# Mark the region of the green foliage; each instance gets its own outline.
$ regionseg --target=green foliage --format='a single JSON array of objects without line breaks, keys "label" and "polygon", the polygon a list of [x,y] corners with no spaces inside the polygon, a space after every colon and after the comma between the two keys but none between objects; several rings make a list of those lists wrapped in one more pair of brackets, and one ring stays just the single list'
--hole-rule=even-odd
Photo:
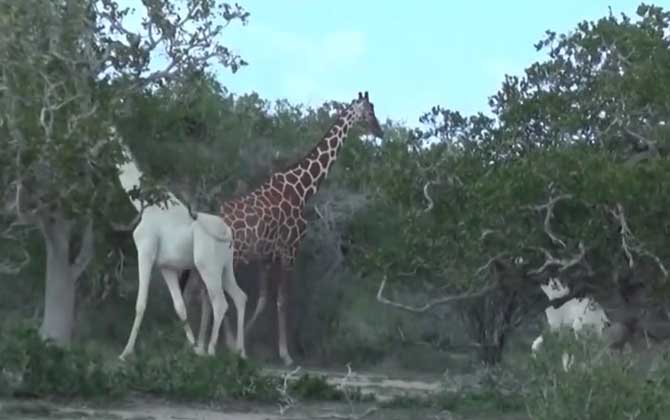
[{"label": "green foliage", "polygon": [[[189,347],[178,351],[164,350],[157,353],[145,352],[122,364],[117,361],[107,361],[101,352],[78,346],[73,346],[66,350],[43,340],[31,324],[3,331],[0,337],[0,395],[19,394],[46,397],[120,398],[133,391],[160,396],[182,401],[219,401],[223,399],[238,399],[271,402],[279,400],[280,377],[261,374],[259,369],[254,363],[224,351],[213,358],[196,356]],[[303,400],[338,401],[344,400],[363,401],[366,397],[357,389],[344,392],[329,384],[324,377],[306,374],[290,384],[287,391],[291,397]]]},{"label": "green foliage", "polygon": [[42,339],[32,326],[16,328],[12,331],[3,331],[0,340],[0,365],[3,369],[0,373],[0,394],[19,393],[42,396],[49,395],[70,397],[74,396],[93,397],[107,396],[111,397],[118,396],[123,392],[125,383],[123,375],[95,360],[95,355],[85,349],[74,347],[68,350],[60,348]]},{"label": "green foliage", "polygon": [[120,397],[133,390],[187,400],[208,400],[226,398],[273,400],[276,396],[277,379],[260,375],[258,369],[249,362],[225,353],[213,359],[195,356],[191,350],[168,352],[138,357],[123,365],[116,362],[106,362],[100,353],[76,346],[66,350],[53,345],[41,339],[33,327],[23,327],[3,333],[0,349],[0,364],[2,368],[2,394],[17,393],[42,396],[87,397]]},{"label": "green foliage", "polygon": [[[666,418],[670,405],[667,398],[670,388],[667,379],[668,363],[664,355],[660,360],[656,371],[652,371],[644,367],[643,363],[649,355],[623,354],[611,355],[605,352],[602,342],[593,334],[576,340],[571,330],[558,333],[546,334],[542,349],[530,365],[530,381],[527,387],[526,403],[532,419],[562,420],[576,419],[635,418],[654,420]],[[573,365],[566,371],[562,367],[561,358],[564,351],[573,356]]]},{"label": "green foliage", "polygon": [[199,357],[189,348],[171,353],[162,353],[154,356],[150,355],[137,357],[125,370],[126,379],[133,389],[147,393],[183,400],[216,400],[233,398],[272,401],[276,399],[276,378],[260,376],[258,369],[250,362],[228,353],[223,352],[214,359]]},{"label": "green foliage", "polygon": [[297,380],[289,385],[289,393],[290,395],[302,400],[320,400],[337,401],[344,400],[345,396],[344,392],[329,384],[324,376],[316,375],[304,374]]}]

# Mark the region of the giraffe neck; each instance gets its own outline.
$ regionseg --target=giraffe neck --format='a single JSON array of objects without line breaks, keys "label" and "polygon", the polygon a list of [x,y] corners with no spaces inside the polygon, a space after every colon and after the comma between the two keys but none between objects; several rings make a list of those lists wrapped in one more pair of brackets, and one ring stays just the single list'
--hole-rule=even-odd
[{"label": "giraffe neck", "polygon": [[270,181],[270,187],[275,187],[281,191],[285,191],[287,184],[293,186],[298,199],[304,203],[316,193],[321,183],[326,177],[337,158],[338,153],[346,138],[349,130],[356,120],[356,114],[353,108],[350,106],[341,112],[336,121],[329,129],[325,135],[305,157],[284,171],[274,174]]},{"label": "giraffe neck", "polygon": [[[123,189],[127,194],[129,199],[138,212],[142,212],[142,204],[139,199],[131,197],[129,193],[136,187],[140,188],[140,182],[142,175],[143,175],[131,153],[127,149],[123,151],[128,159],[125,163],[118,165],[119,175],[119,179]],[[170,206],[171,207],[177,206],[187,208],[177,198],[172,192],[168,192],[168,196],[171,201]]]}]

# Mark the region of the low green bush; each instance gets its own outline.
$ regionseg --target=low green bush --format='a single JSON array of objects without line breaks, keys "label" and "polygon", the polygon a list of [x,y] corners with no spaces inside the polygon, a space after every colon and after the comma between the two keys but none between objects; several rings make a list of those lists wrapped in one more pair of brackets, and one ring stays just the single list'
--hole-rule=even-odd
[{"label": "low green bush", "polygon": [[[130,391],[157,395],[179,400],[204,400],[239,399],[261,401],[277,401],[280,397],[281,378],[262,374],[259,368],[251,362],[223,350],[214,358],[197,356],[189,349],[176,350],[170,346],[163,346],[161,352],[142,352],[123,363],[105,356],[101,350],[74,345],[67,349],[60,348],[41,338],[34,325],[22,325],[0,332],[0,395],[21,395],[39,397],[121,398]],[[345,395],[327,382],[324,378],[305,375],[289,385],[288,393],[299,399],[336,400],[344,399]]]},{"label": "low green bush", "polygon": [[[532,419],[555,420],[643,419],[652,420],[667,419],[670,408],[670,389],[668,382],[669,365],[663,355],[656,355],[659,359],[656,371],[646,368],[650,354],[633,352],[611,353],[607,351],[602,340],[590,333],[576,340],[571,330],[545,334],[542,348],[529,364],[529,381],[527,385],[526,398],[527,411]],[[572,361],[567,371],[563,368],[562,355],[564,351],[571,355]]]}]

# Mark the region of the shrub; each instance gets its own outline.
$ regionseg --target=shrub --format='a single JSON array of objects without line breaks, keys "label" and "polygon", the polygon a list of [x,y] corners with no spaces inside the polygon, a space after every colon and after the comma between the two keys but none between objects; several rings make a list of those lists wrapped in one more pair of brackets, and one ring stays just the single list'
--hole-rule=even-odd
[{"label": "shrub", "polygon": [[[667,397],[670,388],[663,374],[668,372],[666,361],[662,362],[659,370],[653,372],[640,366],[644,355],[628,353],[620,354],[607,352],[602,341],[591,333],[576,340],[572,331],[562,331],[558,333],[545,334],[542,349],[530,364],[530,382],[527,387],[526,402],[528,413],[532,419],[555,420],[570,420],[579,419],[590,420],[626,418],[634,419],[657,420],[667,418],[670,402]],[[573,363],[566,372],[563,368],[561,357],[564,350],[573,356]]]},{"label": "shrub", "polygon": [[[223,350],[214,358],[196,356],[190,348],[184,348],[175,350],[173,345],[153,346],[162,349],[159,353],[146,351],[139,354],[124,363],[106,359],[102,352],[74,345],[67,349],[60,348],[42,339],[33,325],[23,325],[0,332],[0,395],[13,395],[67,397],[94,397],[115,398],[124,396],[128,391],[137,391],[182,400],[193,400],[208,401],[226,399],[240,399],[262,401],[277,401],[280,397],[279,386],[281,382],[280,378],[262,374],[253,363]],[[324,378],[305,375],[290,385],[288,392],[298,399],[340,400],[352,397],[327,383]],[[357,389],[352,396],[356,399],[362,399]]]},{"label": "shrub", "polygon": [[0,364],[2,368],[0,376],[0,390],[4,394],[18,393],[32,395],[81,396],[86,397],[118,395],[123,389],[124,379],[120,372],[105,366],[89,351],[80,347],[75,347],[65,350],[54,345],[50,342],[42,340],[37,331],[32,325],[18,327],[9,331],[3,331],[0,335]]}]

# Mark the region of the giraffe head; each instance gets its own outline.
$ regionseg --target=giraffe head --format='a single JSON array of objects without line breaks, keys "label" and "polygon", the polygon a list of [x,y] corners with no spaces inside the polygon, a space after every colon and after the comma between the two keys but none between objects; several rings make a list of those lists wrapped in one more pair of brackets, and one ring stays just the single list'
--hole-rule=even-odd
[{"label": "giraffe head", "polygon": [[374,107],[373,103],[369,101],[368,92],[366,91],[363,95],[360,91],[358,94],[358,98],[354,100],[352,106],[356,116],[359,120],[366,123],[371,134],[379,138],[383,138],[383,131],[374,112]]}]

